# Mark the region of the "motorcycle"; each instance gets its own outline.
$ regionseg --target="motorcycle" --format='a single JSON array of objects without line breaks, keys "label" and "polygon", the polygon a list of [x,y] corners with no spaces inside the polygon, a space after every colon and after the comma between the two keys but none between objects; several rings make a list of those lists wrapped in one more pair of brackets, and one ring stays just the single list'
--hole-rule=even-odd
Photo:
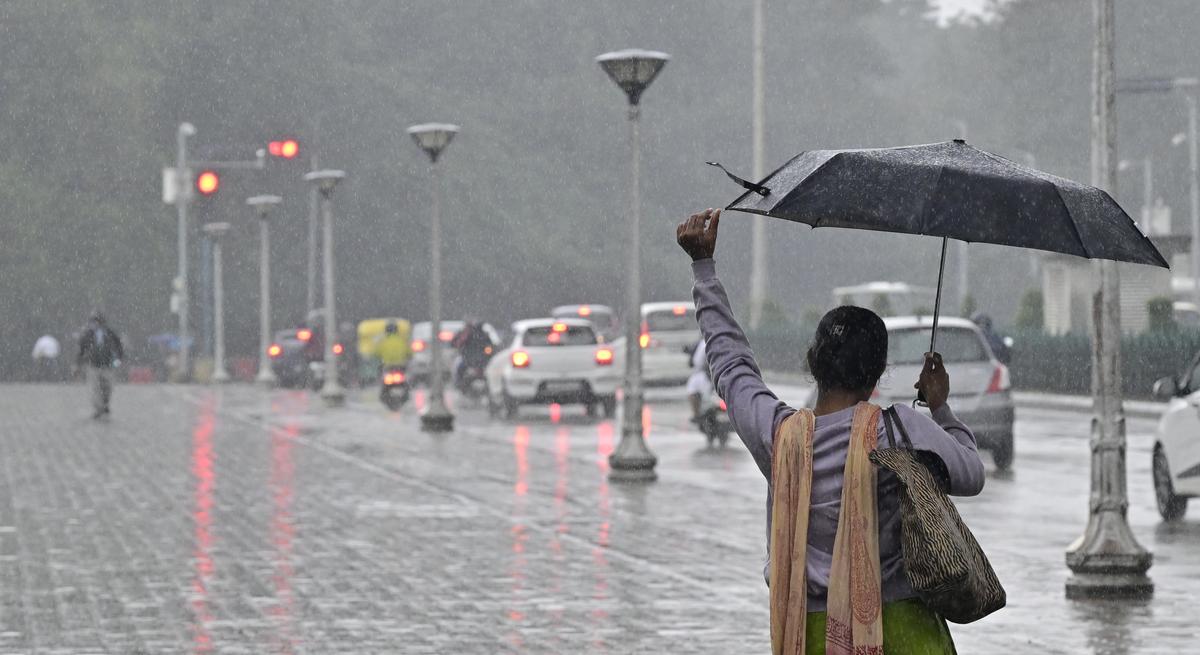
[{"label": "motorcycle", "polygon": [[484,357],[478,361],[464,362],[461,369],[461,373],[456,381],[456,389],[463,397],[473,402],[478,402],[488,397],[488,386],[485,374],[485,370],[493,352],[493,348],[489,345],[484,351]]},{"label": "motorcycle", "polygon": [[407,402],[410,392],[409,384],[404,369],[397,367],[384,368],[381,376],[380,401],[392,411],[398,411]]},{"label": "motorcycle", "polygon": [[698,422],[699,430],[706,436],[707,447],[711,449],[716,443],[722,448],[726,447],[728,440],[733,428],[727,413],[727,406],[724,400],[719,397],[714,390],[710,388],[710,392],[702,397]]}]

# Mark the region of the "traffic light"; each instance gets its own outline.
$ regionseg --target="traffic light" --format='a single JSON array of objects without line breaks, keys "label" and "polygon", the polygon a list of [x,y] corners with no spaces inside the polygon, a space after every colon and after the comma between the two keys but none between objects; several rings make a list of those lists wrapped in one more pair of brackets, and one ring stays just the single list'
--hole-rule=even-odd
[{"label": "traffic light", "polygon": [[297,140],[293,139],[271,140],[268,145],[268,151],[271,156],[278,157],[285,159],[293,159],[299,154],[299,145]]},{"label": "traffic light", "polygon": [[199,193],[205,196],[210,196],[218,190],[220,185],[220,179],[217,173],[211,170],[205,170],[198,175],[196,179],[196,188]]}]

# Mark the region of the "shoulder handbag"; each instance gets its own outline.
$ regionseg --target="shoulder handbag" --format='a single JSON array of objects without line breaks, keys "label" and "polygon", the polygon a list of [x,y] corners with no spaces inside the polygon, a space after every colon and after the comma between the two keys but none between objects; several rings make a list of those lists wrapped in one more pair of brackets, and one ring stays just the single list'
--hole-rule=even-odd
[{"label": "shoulder handbag", "polygon": [[[883,411],[886,431],[890,447],[873,451],[870,456],[872,462],[896,475],[900,482],[901,540],[905,571],[910,582],[925,603],[949,621],[962,624],[976,621],[1006,605],[1006,594],[982,549],[959,515],[953,503],[914,449],[908,434],[892,406]],[[901,433],[903,447],[897,447],[892,425]]]}]

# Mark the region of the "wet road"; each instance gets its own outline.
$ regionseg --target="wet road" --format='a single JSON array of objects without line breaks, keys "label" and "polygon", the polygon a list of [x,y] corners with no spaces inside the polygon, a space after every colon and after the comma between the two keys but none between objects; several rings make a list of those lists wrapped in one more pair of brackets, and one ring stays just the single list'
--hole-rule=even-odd
[{"label": "wet road", "polygon": [[[606,459],[619,436],[612,421],[588,421],[574,408],[531,410],[516,422],[490,422],[481,408],[458,407],[459,430],[441,438],[419,432],[413,404],[392,415],[365,393],[340,410],[327,410],[309,393],[238,388],[119,387],[111,422],[88,421],[82,387],[6,386],[0,405],[4,457],[0,489],[0,653],[362,653],[769,652],[765,587],[761,580],[765,484],[743,447],[706,452],[677,395],[660,391],[647,416],[650,445],[659,458],[659,482],[642,488],[608,484]],[[1019,412],[1016,474],[991,477],[982,496],[959,503],[1009,591],[1009,608],[975,625],[952,627],[962,653],[1184,653],[1200,639],[1200,509],[1175,528],[1159,524],[1149,483],[1151,421],[1129,420],[1131,521],[1138,539],[1155,552],[1156,597],[1145,603],[1065,601],[1063,549],[1084,530],[1088,482],[1087,415],[1030,408]],[[784,398],[799,399],[803,390],[783,389]]]}]

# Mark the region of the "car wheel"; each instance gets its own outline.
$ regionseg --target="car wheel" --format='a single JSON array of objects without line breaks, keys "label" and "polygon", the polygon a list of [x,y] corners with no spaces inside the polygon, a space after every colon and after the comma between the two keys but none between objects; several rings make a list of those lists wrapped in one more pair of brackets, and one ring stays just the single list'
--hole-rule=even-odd
[{"label": "car wheel", "polygon": [[519,409],[519,403],[505,392],[503,395],[504,415],[506,419],[514,419],[517,417]]},{"label": "car wheel", "polygon": [[994,462],[998,470],[1007,471],[1011,469],[1014,457],[1014,437],[1012,433],[1008,433],[1001,436],[996,442],[992,449],[992,454]]},{"label": "car wheel", "polygon": [[614,418],[616,413],[616,398],[614,394],[613,396],[606,396],[601,399],[601,404],[604,417],[608,419]]},{"label": "car wheel", "polygon": [[1167,458],[1161,446],[1156,446],[1153,454],[1152,471],[1157,506],[1160,514],[1165,521],[1175,521],[1183,517],[1186,511],[1187,503],[1187,498],[1178,496],[1175,494],[1171,480]]},{"label": "car wheel", "polygon": [[487,411],[490,418],[499,418],[501,407],[494,399],[490,393],[486,397]]}]

